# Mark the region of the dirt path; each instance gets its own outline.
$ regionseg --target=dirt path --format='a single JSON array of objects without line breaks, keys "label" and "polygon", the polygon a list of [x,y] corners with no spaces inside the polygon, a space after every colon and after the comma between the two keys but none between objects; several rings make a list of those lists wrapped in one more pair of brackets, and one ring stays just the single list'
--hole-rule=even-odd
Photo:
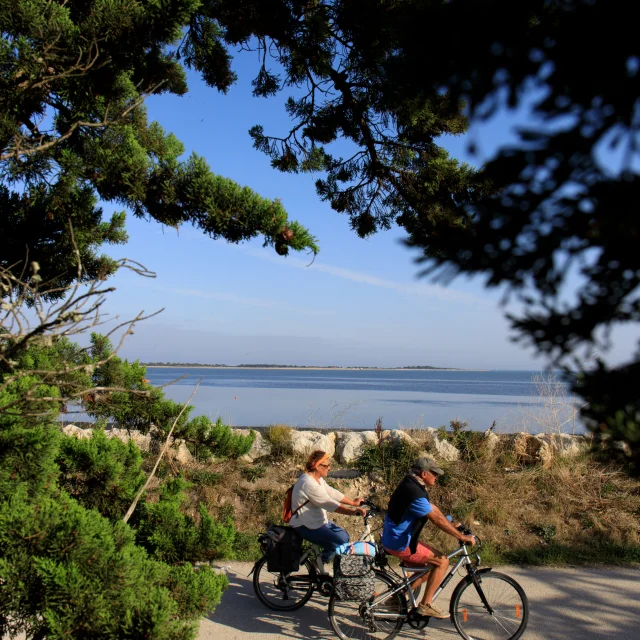
[{"label": "dirt path", "polygon": [[[640,569],[596,568],[564,569],[503,567],[499,571],[510,574],[524,587],[530,602],[531,614],[527,630],[523,636],[524,640],[610,640],[637,640],[640,636]],[[251,564],[230,562],[227,569],[230,585],[216,611],[202,621],[198,640],[271,640],[312,638],[323,639],[334,638],[327,616],[327,599],[315,595],[305,607],[293,613],[280,613],[268,610],[255,597],[249,576]],[[441,640],[453,640],[459,637],[451,623],[446,621],[433,621],[424,631],[415,631],[406,626],[398,638]],[[453,580],[442,597],[441,606],[446,603],[457,580]]]}]

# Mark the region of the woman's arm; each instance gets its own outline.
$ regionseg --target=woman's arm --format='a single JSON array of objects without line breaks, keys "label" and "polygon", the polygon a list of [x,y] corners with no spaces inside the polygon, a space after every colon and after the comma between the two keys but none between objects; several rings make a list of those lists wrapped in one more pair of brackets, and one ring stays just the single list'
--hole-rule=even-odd
[{"label": "woman's arm", "polygon": [[359,506],[365,501],[361,498],[349,499],[348,497],[344,496],[340,501],[341,504],[345,504],[351,506]]}]

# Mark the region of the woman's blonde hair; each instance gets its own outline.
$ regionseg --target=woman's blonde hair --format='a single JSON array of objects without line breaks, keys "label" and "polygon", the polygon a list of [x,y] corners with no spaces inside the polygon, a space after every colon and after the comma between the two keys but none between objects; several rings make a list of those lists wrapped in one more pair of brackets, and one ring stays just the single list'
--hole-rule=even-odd
[{"label": "woman's blonde hair", "polygon": [[314,450],[310,455],[306,463],[305,462],[305,467],[306,471],[311,471],[315,469],[320,461],[327,455],[325,451],[319,450]]}]

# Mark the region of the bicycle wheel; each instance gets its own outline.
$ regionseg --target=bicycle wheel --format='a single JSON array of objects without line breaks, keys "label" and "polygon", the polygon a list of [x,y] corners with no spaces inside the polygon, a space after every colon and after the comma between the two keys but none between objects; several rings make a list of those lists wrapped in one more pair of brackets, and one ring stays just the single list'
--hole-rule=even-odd
[{"label": "bicycle wheel", "polygon": [[253,576],[253,585],[255,593],[261,602],[270,609],[282,611],[291,611],[302,607],[312,596],[315,584],[315,573],[309,560],[301,564],[298,572],[287,574],[268,571],[266,558],[262,558],[256,566]]},{"label": "bicycle wheel", "polygon": [[366,608],[367,604],[386,592],[394,589],[398,585],[389,575],[382,571],[375,570],[375,591],[376,595],[367,602],[357,602],[340,599],[335,592],[330,595],[328,613],[331,625],[338,638],[342,640],[388,640],[395,637],[401,630],[407,614],[407,606],[405,596],[403,592],[396,593],[370,610]]},{"label": "bicycle wheel", "polygon": [[[451,604],[451,612],[456,629],[465,640],[515,640],[523,634],[528,622],[529,607],[526,595],[518,583],[509,576],[491,571],[476,574],[479,585],[475,585],[470,575],[464,578],[453,593]],[[491,609],[488,611],[482,596]]]}]

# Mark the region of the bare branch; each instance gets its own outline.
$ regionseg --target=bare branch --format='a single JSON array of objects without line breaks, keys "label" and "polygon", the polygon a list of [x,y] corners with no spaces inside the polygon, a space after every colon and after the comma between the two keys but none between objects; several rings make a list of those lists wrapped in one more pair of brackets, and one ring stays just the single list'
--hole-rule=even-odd
[{"label": "bare branch", "polygon": [[179,414],[175,419],[167,436],[163,447],[147,480],[136,496],[128,510],[123,518],[125,524],[129,520],[135,509],[141,497],[148,487],[155,474],[160,462],[169,446],[170,440],[175,427],[178,421],[195,395],[202,380],[201,377],[191,395],[183,406]]}]

